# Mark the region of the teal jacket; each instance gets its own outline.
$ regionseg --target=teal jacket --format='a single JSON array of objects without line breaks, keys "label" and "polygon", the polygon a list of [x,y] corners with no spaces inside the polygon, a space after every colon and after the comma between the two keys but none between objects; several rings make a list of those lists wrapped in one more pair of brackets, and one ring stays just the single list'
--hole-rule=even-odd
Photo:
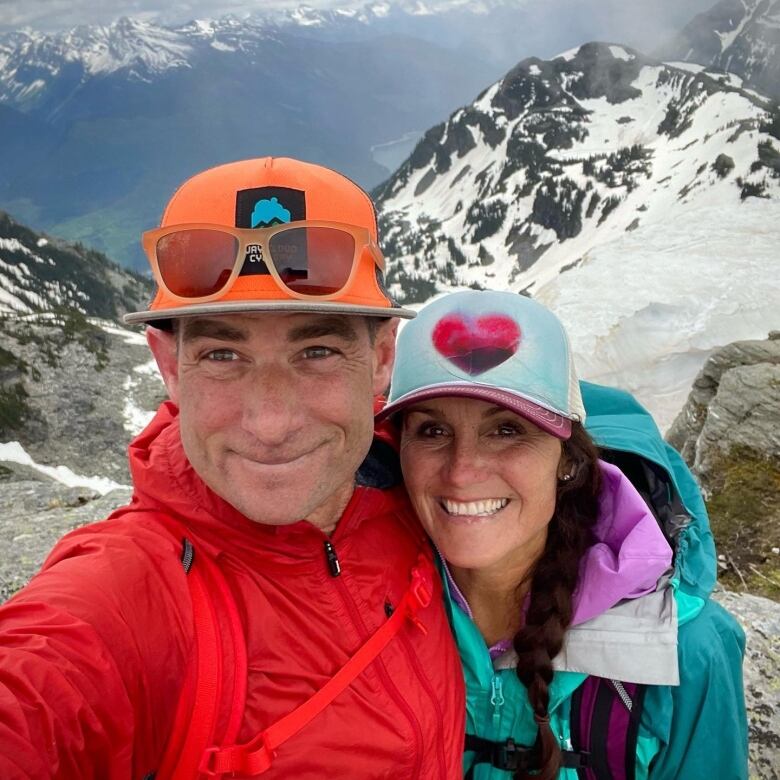
[{"label": "teal jacket", "polygon": [[[650,595],[622,603],[567,633],[567,640],[593,642],[592,664],[575,653],[564,653],[556,660],[549,705],[551,727],[563,749],[571,749],[569,714],[572,695],[590,673],[630,682],[649,683],[639,729],[636,780],[741,780],[747,778],[747,726],[742,683],[743,630],[725,610],[708,598],[716,579],[716,556],[707,516],[697,485],[679,455],[663,441],[651,417],[628,393],[582,382],[589,431],[608,459],[632,473],[632,480],[654,507],[654,512],[675,550],[673,569]],[[525,688],[516,676],[511,652],[493,661],[477,627],[445,588],[446,605],[463,663],[467,692],[467,732],[500,743],[511,737],[520,744],[533,745],[537,731]],[[512,774],[480,763],[472,776],[477,780],[506,780]],[[577,780],[576,770],[561,769],[560,780]],[[464,753],[464,773],[472,767],[474,753]],[[669,663],[670,635],[673,660]],[[601,641],[608,631],[608,643]]]}]

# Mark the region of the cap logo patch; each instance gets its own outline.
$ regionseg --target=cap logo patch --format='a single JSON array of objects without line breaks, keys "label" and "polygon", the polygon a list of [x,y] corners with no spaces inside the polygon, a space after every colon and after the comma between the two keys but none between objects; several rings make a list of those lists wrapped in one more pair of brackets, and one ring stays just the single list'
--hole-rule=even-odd
[{"label": "cap logo patch", "polygon": [[289,210],[279,203],[277,197],[273,197],[269,199],[264,199],[257,201],[252,212],[251,219],[251,228],[264,227],[269,227],[278,224],[287,223],[291,221],[291,215]]},{"label": "cap logo patch", "polygon": [[463,313],[450,313],[439,320],[432,332],[432,342],[438,352],[461,370],[472,376],[477,376],[503,363],[515,354],[521,342],[521,331],[516,322],[508,316],[500,314],[489,314],[476,317]]},{"label": "cap logo patch", "polygon": [[[268,186],[237,191],[236,197],[236,228],[265,228],[306,219],[306,199],[304,191],[290,188]],[[249,245],[247,250],[239,276],[258,275],[266,275],[270,273],[263,257],[262,248],[258,245]]]}]

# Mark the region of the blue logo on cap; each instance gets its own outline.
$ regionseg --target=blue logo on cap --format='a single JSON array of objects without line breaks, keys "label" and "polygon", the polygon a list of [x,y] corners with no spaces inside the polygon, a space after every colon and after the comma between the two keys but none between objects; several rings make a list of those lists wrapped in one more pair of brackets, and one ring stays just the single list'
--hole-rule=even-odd
[{"label": "blue logo on cap", "polygon": [[269,227],[277,224],[288,223],[291,221],[291,212],[279,203],[276,197],[271,198],[257,201],[254,207],[251,217],[251,227]]}]

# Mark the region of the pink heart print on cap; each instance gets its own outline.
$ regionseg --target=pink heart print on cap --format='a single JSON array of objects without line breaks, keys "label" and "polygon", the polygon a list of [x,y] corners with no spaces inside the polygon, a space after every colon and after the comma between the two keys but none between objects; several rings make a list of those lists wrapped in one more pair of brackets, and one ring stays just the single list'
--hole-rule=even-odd
[{"label": "pink heart print on cap", "polygon": [[503,363],[515,354],[520,344],[521,338],[520,328],[514,320],[507,316],[499,314],[491,314],[474,317],[461,313],[450,313],[440,319],[434,328],[431,337],[436,350],[461,370],[472,376],[481,374]]}]

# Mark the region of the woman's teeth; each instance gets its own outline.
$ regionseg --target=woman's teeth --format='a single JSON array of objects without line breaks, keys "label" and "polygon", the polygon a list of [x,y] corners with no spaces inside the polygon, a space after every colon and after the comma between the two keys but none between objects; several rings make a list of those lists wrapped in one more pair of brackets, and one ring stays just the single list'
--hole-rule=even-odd
[{"label": "woman's teeth", "polygon": [[505,498],[496,498],[470,502],[458,502],[442,498],[441,503],[448,514],[459,516],[481,516],[493,514],[502,509],[508,504],[509,500]]}]

